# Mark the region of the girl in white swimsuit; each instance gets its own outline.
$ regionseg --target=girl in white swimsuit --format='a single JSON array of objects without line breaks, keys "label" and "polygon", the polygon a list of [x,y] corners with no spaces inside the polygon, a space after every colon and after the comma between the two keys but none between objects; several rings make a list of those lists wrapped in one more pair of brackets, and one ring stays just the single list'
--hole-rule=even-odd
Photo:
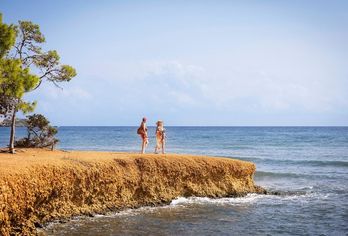
[{"label": "girl in white swimsuit", "polygon": [[156,122],[157,127],[156,128],[156,142],[155,153],[157,154],[159,150],[162,150],[162,154],[166,153],[165,152],[165,140],[166,136],[165,134],[165,130],[163,126],[163,121],[160,120]]}]

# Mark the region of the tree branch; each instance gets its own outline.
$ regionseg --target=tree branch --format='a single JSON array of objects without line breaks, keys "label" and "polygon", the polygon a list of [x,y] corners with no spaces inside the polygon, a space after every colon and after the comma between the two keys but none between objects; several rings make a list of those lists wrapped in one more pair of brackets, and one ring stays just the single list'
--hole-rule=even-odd
[{"label": "tree branch", "polygon": [[59,86],[56,82],[52,80],[53,84],[58,88],[62,90],[63,90],[63,88]]},{"label": "tree branch", "polygon": [[20,28],[21,32],[23,37],[21,42],[20,45],[20,46],[18,51],[20,59],[22,60],[22,51],[26,41],[25,33],[21,27]]}]

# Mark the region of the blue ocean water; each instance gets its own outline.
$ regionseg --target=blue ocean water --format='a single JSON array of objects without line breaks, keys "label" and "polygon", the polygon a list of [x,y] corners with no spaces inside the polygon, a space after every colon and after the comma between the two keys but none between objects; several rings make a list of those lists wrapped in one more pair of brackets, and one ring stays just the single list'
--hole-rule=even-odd
[{"label": "blue ocean water", "polygon": [[[152,235],[348,235],[348,127],[167,127],[167,152],[210,155],[235,158],[254,162],[258,168],[254,178],[257,184],[273,191],[278,191],[282,195],[259,195],[251,194],[243,198],[225,198],[219,199],[197,198],[178,198],[167,207],[144,208],[89,218],[79,217],[65,224],[52,224],[48,229],[48,235],[137,235],[141,234]],[[140,151],[140,139],[136,133],[137,127],[59,127],[58,137],[60,141],[59,148],[69,150]],[[0,128],[0,146],[5,146],[7,142],[8,128]],[[150,141],[148,152],[153,152],[155,142],[154,127],[149,127]],[[19,128],[17,132],[18,136],[25,135],[25,129]]]}]

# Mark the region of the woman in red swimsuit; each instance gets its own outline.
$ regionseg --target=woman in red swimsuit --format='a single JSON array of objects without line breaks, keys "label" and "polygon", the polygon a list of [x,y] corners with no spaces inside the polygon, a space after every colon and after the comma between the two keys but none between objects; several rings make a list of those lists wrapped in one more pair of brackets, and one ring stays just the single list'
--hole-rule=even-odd
[{"label": "woman in red swimsuit", "polygon": [[147,129],[146,120],[147,120],[145,116],[142,120],[141,124],[137,131],[137,133],[141,136],[142,140],[142,146],[141,153],[144,154],[145,152],[145,150],[149,142],[148,139]]}]

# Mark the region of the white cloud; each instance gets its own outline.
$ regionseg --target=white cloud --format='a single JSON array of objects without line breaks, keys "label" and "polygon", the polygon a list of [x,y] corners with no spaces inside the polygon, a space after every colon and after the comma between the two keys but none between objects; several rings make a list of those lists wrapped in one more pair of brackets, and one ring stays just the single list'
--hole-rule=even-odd
[{"label": "white cloud", "polygon": [[82,88],[78,87],[74,87],[64,86],[64,88],[59,88],[51,84],[45,84],[36,92],[38,93],[44,98],[42,99],[49,100],[68,99],[71,101],[80,100],[78,101],[83,101],[88,100],[92,98],[92,95],[86,90]]},{"label": "white cloud", "polygon": [[228,122],[236,116],[249,117],[244,114],[252,114],[257,117],[261,114],[268,114],[326,113],[336,109],[348,106],[343,90],[342,81],[333,81],[317,74],[303,76],[299,73],[291,74],[286,71],[280,76],[279,71],[261,70],[257,68],[243,68],[242,66],[210,65],[183,63],[177,60],[167,61],[146,61],[130,63],[123,67],[119,65],[117,70],[113,63],[106,64],[101,75],[95,75],[88,78],[78,78],[65,86],[62,90],[50,84],[46,84],[32,97],[38,100],[38,111],[45,113],[55,113],[53,117],[57,117],[56,111],[74,110],[76,116],[93,114],[93,119],[101,122],[123,114],[127,117],[131,115],[135,117],[145,114],[176,119],[186,120],[187,116],[192,117],[205,115],[216,116],[224,122]]},{"label": "white cloud", "polygon": [[337,83],[315,73],[310,77],[307,73],[296,73],[290,74],[285,69],[284,74],[280,75],[278,70],[271,72],[266,68],[262,72],[256,68],[228,67],[220,66],[210,67],[183,63],[176,60],[168,61],[152,61],[140,62],[133,65],[134,69],[128,75],[125,69],[117,76],[108,76],[108,81],[112,87],[126,97],[128,101],[135,100],[139,103],[144,96],[148,104],[157,105],[163,105],[195,107],[202,107],[207,106],[219,109],[240,110],[256,110],[277,112],[299,110],[299,109],[316,112],[324,112],[334,108],[338,103],[339,97],[342,93],[340,83]]}]

